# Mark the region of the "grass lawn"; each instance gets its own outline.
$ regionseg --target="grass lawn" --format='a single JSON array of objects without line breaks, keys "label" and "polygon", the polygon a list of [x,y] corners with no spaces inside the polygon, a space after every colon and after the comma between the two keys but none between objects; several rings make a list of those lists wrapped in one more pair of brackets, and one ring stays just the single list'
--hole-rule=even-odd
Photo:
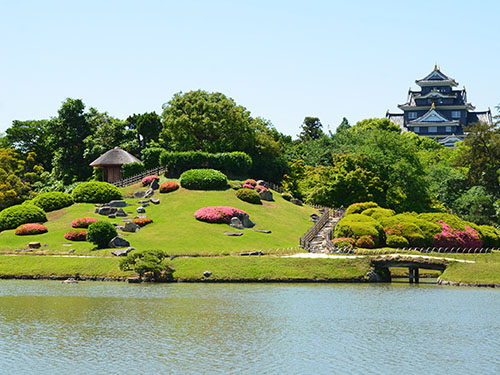
[{"label": "grass lawn", "polygon": [[448,266],[441,276],[441,279],[454,282],[490,284],[500,284],[500,252],[496,252],[492,254],[473,256],[469,256],[469,260],[473,260],[477,263],[453,263]]},{"label": "grass lawn", "polygon": [[[299,238],[312,226],[308,216],[316,211],[309,206],[299,207],[281,198],[279,193],[274,192],[274,202],[265,202],[261,205],[255,205],[239,200],[232,189],[221,191],[196,191],[182,189],[166,194],[154,193],[161,201],[160,205],[151,205],[146,208],[146,215],[154,221],[136,233],[119,233],[137,249],[162,249],[170,255],[227,255],[252,250],[261,250],[267,253],[293,253],[301,251],[298,247]],[[78,203],[64,209],[48,213],[47,234],[29,236],[16,236],[13,230],[0,232],[0,253],[26,248],[29,241],[39,241],[42,245],[41,251],[48,253],[68,252],[72,248],[75,254],[91,254],[97,256],[109,256],[109,249],[92,251],[93,245],[86,242],[72,242],[64,239],[64,234],[71,229],[70,222],[77,217],[88,216],[121,224],[121,218],[109,219],[94,213],[95,205]],[[256,224],[255,228],[271,230],[271,234],[258,233],[250,229],[243,230],[243,236],[237,237],[224,236],[223,232],[239,232],[225,224],[211,224],[198,221],[194,218],[194,212],[201,207],[217,205],[233,206],[247,212]],[[125,211],[130,213],[129,218],[134,218],[139,199],[125,199],[133,206],[126,207]],[[122,190],[127,194],[142,188],[140,183]]]}]

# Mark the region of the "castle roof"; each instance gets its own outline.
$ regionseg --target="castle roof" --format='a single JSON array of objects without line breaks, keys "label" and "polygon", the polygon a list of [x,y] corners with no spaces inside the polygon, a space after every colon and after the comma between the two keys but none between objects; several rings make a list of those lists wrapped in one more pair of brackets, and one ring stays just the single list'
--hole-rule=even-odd
[{"label": "castle roof", "polygon": [[457,86],[458,84],[453,78],[449,77],[440,71],[439,67],[436,65],[433,71],[423,78],[415,81],[417,85],[422,86],[432,86],[436,85],[443,86]]}]

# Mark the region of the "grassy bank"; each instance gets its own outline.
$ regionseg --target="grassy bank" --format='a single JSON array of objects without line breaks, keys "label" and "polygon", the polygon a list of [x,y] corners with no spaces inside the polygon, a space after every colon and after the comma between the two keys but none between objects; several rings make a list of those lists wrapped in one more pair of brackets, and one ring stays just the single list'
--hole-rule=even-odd
[{"label": "grassy bank", "polygon": [[441,279],[444,280],[456,283],[483,284],[500,284],[500,253],[490,254],[491,255],[473,256],[468,259],[476,261],[473,263],[453,263],[448,266],[441,276]]}]

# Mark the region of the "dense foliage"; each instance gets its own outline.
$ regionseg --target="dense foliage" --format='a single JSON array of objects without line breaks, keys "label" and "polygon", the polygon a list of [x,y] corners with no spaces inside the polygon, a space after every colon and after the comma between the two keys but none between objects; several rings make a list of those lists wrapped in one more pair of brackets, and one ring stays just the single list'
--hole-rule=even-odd
[{"label": "dense foliage", "polygon": [[110,223],[106,221],[97,221],[89,225],[87,232],[87,241],[95,244],[99,248],[106,248],[112,239],[117,236],[117,231],[115,227]]},{"label": "dense foliage", "polygon": [[221,172],[216,170],[210,169],[192,169],[183,173],[180,177],[180,184],[183,188],[190,189],[200,190],[221,189],[227,187],[227,177]]},{"label": "dense foliage", "polygon": [[44,211],[39,207],[31,204],[23,204],[21,205],[16,205],[12,206],[0,211],[0,231],[17,228],[19,226],[23,224],[32,223],[39,223],[47,221],[46,215]]},{"label": "dense foliage", "polygon": [[127,178],[135,176],[140,174],[146,171],[146,169],[145,165],[141,162],[132,162],[134,163],[130,163],[122,165],[121,169],[123,177],[123,178]]},{"label": "dense foliage", "polygon": [[120,269],[125,271],[130,270],[134,271],[145,281],[154,281],[158,282],[163,281],[169,281],[173,279],[173,275],[174,269],[168,264],[169,258],[167,254],[160,250],[149,250],[145,251],[135,251],[127,255],[127,257],[121,260],[119,265]]},{"label": "dense foliage", "polygon": [[256,190],[243,187],[243,188],[240,189],[236,191],[236,195],[239,199],[249,203],[256,204],[262,204],[259,193]]},{"label": "dense foliage", "polygon": [[104,182],[100,182],[94,181],[92,182],[85,182],[80,184],[76,186],[72,193],[75,202],[98,203],[106,203],[112,200],[122,199],[121,191],[115,186],[111,184]]},{"label": "dense foliage", "polygon": [[70,206],[74,203],[73,198],[70,194],[65,193],[61,192],[48,192],[46,193],[42,193],[36,196],[31,202],[33,204],[40,207],[46,212],[57,210],[62,208]]}]

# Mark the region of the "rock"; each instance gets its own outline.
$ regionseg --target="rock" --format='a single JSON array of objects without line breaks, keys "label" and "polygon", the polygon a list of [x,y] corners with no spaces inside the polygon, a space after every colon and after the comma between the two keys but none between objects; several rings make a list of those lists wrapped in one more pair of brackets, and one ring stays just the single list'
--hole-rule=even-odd
[{"label": "rock", "polygon": [[133,193],[133,198],[144,198],[146,193],[146,191],[137,191]]},{"label": "rock", "polygon": [[148,216],[146,215],[136,215],[134,218],[134,219],[145,218]]},{"label": "rock", "polygon": [[269,234],[272,233],[271,230],[270,230],[254,229],[252,230],[257,232]]},{"label": "rock", "polygon": [[121,237],[117,236],[116,236],[109,242],[108,247],[113,248],[122,248],[129,247],[130,245],[129,241]]},{"label": "rock", "polygon": [[245,228],[251,228],[255,226],[255,222],[254,224],[249,218],[249,215],[246,213],[239,213],[235,215],[241,222]]},{"label": "rock", "polygon": [[75,249],[71,249],[67,252],[70,254],[74,253],[76,250]]},{"label": "rock", "polygon": [[310,215],[311,221],[315,222],[319,220],[320,218],[320,216],[315,213],[314,213]]},{"label": "rock", "polygon": [[37,249],[41,248],[41,246],[40,242],[29,242],[28,244],[28,248],[31,249]]},{"label": "rock", "polygon": [[150,202],[156,205],[158,205],[160,202],[161,201],[157,198],[152,198],[151,197]]},{"label": "rock", "polygon": [[238,217],[232,217],[229,225],[234,228],[239,229],[244,229],[244,227],[241,221]]},{"label": "rock", "polygon": [[263,180],[258,180],[256,181],[257,185],[264,186],[265,186],[265,181]]},{"label": "rock", "polygon": [[140,200],[136,203],[143,205],[141,204],[147,203],[150,201],[148,200]]},{"label": "rock", "polygon": [[73,278],[69,278],[67,279],[62,281],[63,284],[76,284],[79,282]]},{"label": "rock", "polygon": [[212,272],[208,271],[204,271],[203,273],[204,277],[210,277],[212,274]]},{"label": "rock", "polygon": [[150,187],[150,188],[154,190],[158,190],[159,188],[159,183],[157,179],[155,179],[151,182]]},{"label": "rock", "polygon": [[290,201],[290,202],[299,206],[302,206],[303,204],[304,203],[300,200],[295,198],[292,198]]},{"label": "rock", "polygon": [[129,277],[128,279],[127,277],[127,282],[130,283],[141,283],[142,281],[140,277]]},{"label": "rock", "polygon": [[135,250],[135,248],[131,247],[126,248],[128,249],[123,249],[111,251],[111,254],[117,256],[127,256],[130,251]]},{"label": "rock", "polygon": [[144,207],[141,206],[137,208],[136,211],[138,213],[145,213],[146,211]]},{"label": "rock", "polygon": [[117,208],[113,207],[109,207],[105,206],[106,207],[103,207],[96,209],[96,213],[100,214],[101,215],[108,216],[117,212]]},{"label": "rock", "polygon": [[119,208],[116,213],[116,217],[125,217],[129,215],[121,208]]},{"label": "rock", "polygon": [[149,188],[145,193],[144,198],[149,198],[153,196],[154,194],[154,190],[151,188]]},{"label": "rock", "polygon": [[240,256],[260,256],[264,255],[264,253],[260,251],[256,251],[252,252],[243,252],[238,255]]},{"label": "rock", "polygon": [[105,204],[99,203],[98,203],[94,205],[96,206],[94,207],[101,207],[105,206]]},{"label": "rock", "polygon": [[140,227],[136,224],[132,222],[126,222],[124,227],[122,231],[134,233],[139,231],[140,229]]},{"label": "rock", "polygon": [[113,200],[108,203],[108,206],[113,207],[119,208],[120,207],[125,207],[129,205],[123,200]]},{"label": "rock", "polygon": [[273,201],[273,195],[271,191],[269,190],[264,190],[260,191],[259,195],[261,199],[262,200],[269,201]]},{"label": "rock", "polygon": [[142,207],[147,207],[151,204],[147,203],[144,203],[143,202]]},{"label": "rock", "polygon": [[107,218],[114,219],[116,218],[116,214],[111,214],[107,216],[109,217]]},{"label": "rock", "polygon": [[116,230],[119,231],[123,231],[124,227],[123,225],[119,225],[115,223],[111,223],[114,225],[115,225]]},{"label": "rock", "polygon": [[241,236],[244,234],[240,232],[224,232],[224,235],[229,236]]}]

